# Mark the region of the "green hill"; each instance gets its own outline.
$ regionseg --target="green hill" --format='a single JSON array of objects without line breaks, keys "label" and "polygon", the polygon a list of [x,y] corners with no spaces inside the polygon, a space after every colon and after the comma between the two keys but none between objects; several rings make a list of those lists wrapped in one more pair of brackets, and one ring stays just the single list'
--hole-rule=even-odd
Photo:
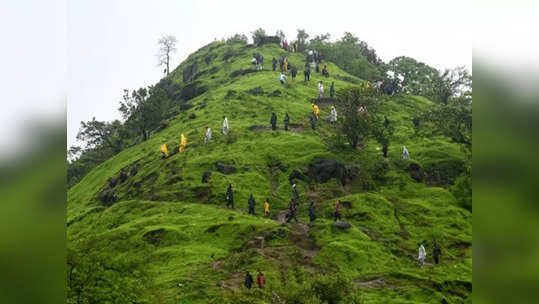
[{"label": "green hill", "polygon": [[[472,275],[472,213],[459,205],[451,190],[456,178],[468,174],[469,156],[463,146],[443,136],[429,136],[416,131],[412,119],[434,106],[432,102],[420,96],[400,95],[385,97],[378,110],[388,117],[395,128],[387,159],[383,159],[378,142],[368,139],[363,149],[339,148],[340,137],[329,123],[329,104],[321,104],[321,122],[315,132],[309,126],[312,99],[317,96],[317,81],[324,81],[327,93],[333,80],[337,91],[364,82],[327,61],[330,79],[312,71],[310,82],[303,83],[304,54],[288,54],[289,62],[299,69],[297,79],[282,86],[278,80],[279,72],[271,72],[271,59],[285,53],[275,44],[254,47],[216,42],[199,49],[159,83],[183,101],[182,109],[163,129],[152,134],[148,140],[125,150],[95,168],[68,191],[67,224],[68,254],[68,294],[70,303],[325,303],[395,303],[471,303]],[[336,178],[318,178],[315,167],[319,160],[334,160],[351,172],[344,184]],[[291,195],[290,177],[297,173],[296,181],[300,192],[298,216],[300,223],[282,224]],[[118,178],[122,169],[129,171],[136,166],[136,172],[111,190],[118,200],[109,206],[100,199],[109,187],[109,178]],[[254,277],[258,268],[266,275],[266,289],[245,290],[242,282],[247,269]],[[352,225],[349,230],[333,227],[334,202],[339,199],[343,202],[343,219]],[[236,210],[225,209],[225,191],[229,182],[234,185]],[[253,73],[250,61],[254,52],[260,52],[265,58],[264,71]],[[426,241],[427,263],[422,269],[416,260],[418,243]],[[434,239],[442,246],[442,264],[434,266],[431,258]],[[312,199],[315,203],[318,219],[310,225],[306,207]],[[256,216],[247,215],[247,199],[251,193],[256,200]],[[186,152],[177,153],[180,133],[184,133],[188,141]],[[230,128],[228,137],[220,133],[223,115],[228,117]],[[272,111],[278,115],[278,130],[272,131],[268,126]],[[284,131],[282,121],[286,111],[291,116],[292,131]],[[204,144],[205,126],[213,129],[212,142]],[[262,206],[267,197],[272,215],[264,219]],[[165,142],[171,155],[161,160],[159,149]],[[401,148],[405,144],[412,160],[401,159]],[[202,174],[211,170],[210,182],[202,184]],[[224,165],[231,173],[218,172],[217,163]],[[417,182],[410,168],[416,168],[421,175]],[[256,243],[264,238],[263,248]]]}]

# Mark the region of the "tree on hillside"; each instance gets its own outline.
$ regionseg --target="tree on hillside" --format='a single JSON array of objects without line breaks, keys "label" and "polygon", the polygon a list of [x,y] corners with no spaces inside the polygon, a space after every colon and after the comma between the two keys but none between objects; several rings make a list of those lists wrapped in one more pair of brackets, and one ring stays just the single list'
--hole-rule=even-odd
[{"label": "tree on hillside", "polygon": [[277,30],[275,35],[281,39],[281,41],[284,41],[286,37],[284,33],[285,32],[281,30]]},{"label": "tree on hillside", "polygon": [[264,30],[265,29],[259,28],[257,29],[250,34],[252,34],[253,44],[257,46],[261,43],[266,35],[266,34]]},{"label": "tree on hillside", "polygon": [[[81,122],[81,126],[77,135],[77,139],[86,143],[85,149],[90,149],[102,146],[109,148],[115,153],[117,153],[121,151],[123,147],[123,141],[128,137],[120,121],[116,120],[112,121],[113,122],[97,121],[94,116],[91,121]],[[71,154],[79,152],[74,148]]]},{"label": "tree on hillside", "polygon": [[469,96],[472,89],[472,76],[468,72],[465,67],[462,66],[451,69],[445,69],[444,72],[439,73],[439,77],[434,80],[433,87],[433,96],[435,100],[444,103],[446,105],[451,97],[456,97]]},{"label": "tree on hillside", "polygon": [[[338,99],[337,105],[343,118],[339,124],[339,129],[346,137],[351,147],[355,148],[359,145],[361,145],[366,138],[373,133],[373,130],[376,126],[378,120],[374,118],[372,113],[376,113],[377,99],[377,94],[375,90],[357,87],[351,87],[339,91],[337,99]],[[359,109],[362,107],[368,109],[369,113],[366,114]]]},{"label": "tree on hillside", "polygon": [[144,141],[149,138],[150,131],[157,127],[165,115],[170,105],[170,103],[166,91],[159,87],[151,86],[148,89],[142,88],[135,90],[130,94],[128,90],[124,90],[123,101],[120,101],[120,106],[119,110],[126,121],[126,124],[129,130],[133,130],[141,136]]},{"label": "tree on hillside", "polygon": [[472,141],[472,103],[465,97],[452,99],[448,104],[444,105],[439,104],[429,111],[424,114],[422,120],[434,124],[435,128],[430,128],[427,126],[429,132],[435,134],[444,135],[450,138],[455,142],[464,144],[471,149]]},{"label": "tree on hillside", "polygon": [[373,115],[375,114],[369,116],[370,123],[371,129],[371,133],[374,138],[382,147],[383,158],[386,158],[391,138],[394,132],[394,128],[393,124],[388,121],[387,118],[382,119],[381,115]]},{"label": "tree on hillside", "polygon": [[432,97],[433,93],[433,83],[439,76],[438,70],[414,59],[409,57],[402,56],[392,59],[388,64],[388,70],[393,74],[395,79],[400,79],[401,91],[406,94],[411,94]]},{"label": "tree on hillside", "polygon": [[307,40],[309,37],[309,35],[305,30],[301,29],[297,29],[297,34],[298,48],[300,52],[306,50],[307,46]]},{"label": "tree on hillside", "polygon": [[226,43],[235,43],[246,44],[248,43],[248,39],[246,35],[242,34],[234,34],[234,35],[226,39]]},{"label": "tree on hillside", "polygon": [[159,66],[164,66],[166,75],[170,74],[169,73],[169,68],[170,58],[171,54],[175,52],[176,50],[176,45],[177,41],[176,37],[171,35],[161,37],[158,41],[158,43],[160,47],[158,55],[157,54],[159,61]]}]

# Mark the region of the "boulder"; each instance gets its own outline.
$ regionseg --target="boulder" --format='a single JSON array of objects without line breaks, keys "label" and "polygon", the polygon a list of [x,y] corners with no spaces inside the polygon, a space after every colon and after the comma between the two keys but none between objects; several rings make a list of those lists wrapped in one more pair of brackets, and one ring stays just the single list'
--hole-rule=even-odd
[{"label": "boulder", "polygon": [[317,161],[309,166],[309,174],[316,182],[323,183],[328,182],[332,177],[342,182],[344,181],[345,173],[346,175],[346,170],[345,166],[341,163],[335,160],[329,159],[323,159]]},{"label": "boulder", "polygon": [[214,165],[216,166],[216,170],[224,174],[229,174],[236,173],[237,170],[235,166],[234,165],[230,165],[224,164],[220,162],[218,162]]},{"label": "boulder", "polygon": [[282,92],[280,90],[277,90],[273,91],[274,92],[268,94],[269,97],[277,97],[281,96]]},{"label": "boulder", "polygon": [[205,171],[202,176],[202,180],[201,182],[203,183],[207,183],[208,182],[210,177],[211,177],[211,171]]},{"label": "boulder", "polygon": [[336,228],[344,230],[350,229],[351,228],[351,224],[345,221],[337,221],[333,223],[333,227]]},{"label": "boulder", "polygon": [[413,162],[409,164],[410,177],[413,179],[418,182],[422,182],[423,181],[424,173],[423,168],[417,163]]},{"label": "boulder", "polygon": [[117,198],[112,189],[108,189],[101,192],[98,197],[101,202],[106,206],[110,206],[111,205],[117,201]]},{"label": "boulder", "polygon": [[293,180],[297,179],[305,181],[305,175],[303,173],[296,169],[295,169],[290,173],[289,178],[289,180]]},{"label": "boulder", "polygon": [[249,90],[245,91],[246,93],[257,96],[258,95],[263,95],[264,93],[264,91],[262,87],[256,87],[254,88],[253,88]]}]

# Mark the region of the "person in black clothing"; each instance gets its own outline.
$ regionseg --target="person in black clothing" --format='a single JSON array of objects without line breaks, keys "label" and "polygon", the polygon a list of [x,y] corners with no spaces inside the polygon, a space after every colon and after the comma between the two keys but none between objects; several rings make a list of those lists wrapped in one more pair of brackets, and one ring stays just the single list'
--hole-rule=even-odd
[{"label": "person in black clothing", "polygon": [[289,223],[292,218],[295,219],[296,222],[298,222],[298,220],[296,216],[296,203],[294,199],[292,199],[289,204],[289,208],[290,212],[287,219],[287,223],[288,221]]},{"label": "person in black clothing", "polygon": [[295,80],[297,73],[297,69],[296,67],[292,67],[291,70],[292,80]]},{"label": "person in black clothing", "polygon": [[310,68],[307,63],[305,66],[304,75],[304,82],[309,81],[310,81]]},{"label": "person in black clothing", "polygon": [[272,113],[270,121],[272,130],[276,130],[277,117],[275,113]]},{"label": "person in black clothing", "polygon": [[274,71],[276,70],[277,60],[276,61],[275,57],[273,57],[272,62],[272,70]]},{"label": "person in black clothing", "polygon": [[299,195],[297,187],[297,186],[295,183],[292,185],[294,198],[295,200],[299,199]]},{"label": "person in black clothing", "polygon": [[309,207],[309,212],[310,222],[312,222],[316,219],[315,210],[314,201],[311,200]]},{"label": "person in black clothing", "polygon": [[387,128],[389,126],[390,122],[387,117],[388,116],[384,116],[384,126]]},{"label": "person in black clothing", "polygon": [[226,198],[227,202],[226,206],[231,208],[234,209],[234,202],[233,195],[232,184],[229,184],[228,189],[227,187]]},{"label": "person in black clothing", "polygon": [[435,264],[439,264],[439,258],[441,254],[441,249],[438,243],[435,243],[434,246],[433,251],[433,255]]},{"label": "person in black clothing", "polygon": [[313,130],[316,130],[316,123],[317,119],[315,113],[313,112],[310,118],[310,120],[311,126]]},{"label": "person in black clothing", "polygon": [[255,215],[255,207],[256,203],[254,198],[252,194],[251,194],[248,200],[248,207],[249,211],[247,212],[250,214]]},{"label": "person in black clothing", "polygon": [[327,69],[327,67],[325,64],[322,70],[323,77],[324,75],[327,79],[329,77],[329,73]]},{"label": "person in black clothing", "polygon": [[286,112],[284,120],[284,128],[287,132],[289,130],[288,128],[290,119],[289,114]]},{"label": "person in black clothing", "polygon": [[251,289],[252,285],[254,281],[253,278],[249,272],[250,271],[246,271],[245,281],[244,284],[247,289]]},{"label": "person in black clothing", "polygon": [[120,181],[123,183],[127,178],[127,173],[125,169],[121,169],[120,174]]},{"label": "person in black clothing", "polygon": [[330,97],[333,98],[334,98],[335,93],[334,82],[332,82],[330,88]]},{"label": "person in black clothing", "polygon": [[282,56],[279,60],[281,74],[284,70],[284,63],[283,58]]}]

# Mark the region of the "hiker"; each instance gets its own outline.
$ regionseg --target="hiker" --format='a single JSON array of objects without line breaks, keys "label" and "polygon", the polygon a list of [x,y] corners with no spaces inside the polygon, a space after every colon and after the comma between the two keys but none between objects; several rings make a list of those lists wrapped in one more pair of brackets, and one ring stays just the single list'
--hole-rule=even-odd
[{"label": "hiker", "polygon": [[296,203],[294,199],[291,199],[290,203],[289,204],[289,208],[290,212],[287,218],[287,223],[290,222],[290,221],[293,217],[297,223],[298,221],[298,220],[296,216]]},{"label": "hiker", "polygon": [[285,40],[283,44],[283,48],[288,51],[289,50],[289,46],[287,41]]},{"label": "hiker", "polygon": [[308,211],[309,211],[310,222],[312,222],[316,219],[315,210],[314,201],[311,200]]},{"label": "hiker", "polygon": [[326,77],[327,78],[329,77],[329,73],[327,69],[327,67],[325,64],[322,70],[322,75]]},{"label": "hiker", "polygon": [[313,130],[316,130],[316,123],[317,119],[315,114],[313,113],[315,112],[313,112],[310,118],[310,120],[311,126]]},{"label": "hiker", "polygon": [[309,81],[310,81],[310,67],[306,64],[304,72],[304,82]]},{"label": "hiker", "polygon": [[180,139],[181,137],[179,151],[181,154],[185,149],[187,144],[187,140],[183,133],[181,133]]},{"label": "hiker", "polygon": [[279,62],[281,74],[284,70],[284,58],[282,57],[280,57]]},{"label": "hiker", "polygon": [[211,141],[212,132],[210,127],[206,127],[205,137],[204,142],[205,144]]},{"label": "hiker", "polygon": [[257,70],[263,70],[263,64],[264,58],[262,54],[258,53],[257,56]]},{"label": "hiker", "polygon": [[234,204],[233,193],[232,184],[230,183],[227,189],[226,194],[226,199],[227,203],[226,206],[228,209],[229,205],[233,210],[234,208]]},{"label": "hiker", "polygon": [[286,81],[286,75],[283,73],[281,73],[279,79],[279,80],[282,86],[283,85],[284,85]]},{"label": "hiker", "polygon": [[319,81],[318,86],[319,92],[319,96],[320,100],[322,97],[323,99],[324,89],[322,81]]},{"label": "hiker", "polygon": [[252,194],[251,194],[248,200],[248,207],[249,211],[247,212],[250,214],[255,215],[255,207],[256,203],[254,198]]},{"label": "hiker", "polygon": [[334,82],[332,82],[330,88],[330,97],[333,98],[334,98],[335,93]]},{"label": "hiker", "polygon": [[340,201],[337,201],[335,204],[335,216],[334,221],[341,220],[342,220],[341,216],[340,205]]},{"label": "hiker", "polygon": [[291,70],[292,80],[295,80],[297,73],[297,69],[296,67],[292,67]]},{"label": "hiker", "polygon": [[405,159],[410,159],[409,153],[406,147],[404,146],[403,145],[402,152],[402,158]]},{"label": "hiker", "polygon": [[272,70],[275,71],[276,71],[277,60],[276,60],[274,56],[272,59]]},{"label": "hiker", "polygon": [[271,126],[272,130],[276,130],[277,117],[275,113],[272,113],[270,121]]},{"label": "hiker", "polygon": [[264,216],[269,216],[270,212],[269,210],[269,206],[268,199],[266,199],[264,203]]},{"label": "hiker", "polygon": [[418,260],[422,268],[424,265],[424,261],[426,256],[426,252],[424,247],[420,242],[418,252]]},{"label": "hiker", "polygon": [[168,157],[168,151],[167,146],[168,145],[164,144],[160,146],[161,154],[161,158],[163,159]]},{"label": "hiker", "polygon": [[247,289],[251,289],[252,285],[254,281],[253,278],[249,272],[250,271],[246,271],[246,273],[244,285]]},{"label": "hiker", "polygon": [[331,124],[335,124],[337,121],[337,112],[334,105],[331,106],[330,118],[330,122]]},{"label": "hiker", "polygon": [[223,119],[222,132],[225,135],[229,134],[228,133],[229,128],[228,121],[228,120],[226,116],[223,116],[224,121]]},{"label": "hiker", "polygon": [[119,178],[120,178],[121,183],[123,183],[127,178],[127,173],[125,169],[121,169]]},{"label": "hiker", "polygon": [[294,198],[295,200],[299,199],[299,195],[296,183],[295,183],[292,185]]},{"label": "hiker", "polygon": [[284,120],[284,127],[285,131],[286,131],[290,130],[288,129],[290,118],[288,112],[286,112]]},{"label": "hiker", "polygon": [[283,61],[283,68],[285,74],[287,71],[288,65],[288,61],[286,57],[285,57]]},{"label": "hiker", "polygon": [[258,286],[259,288],[263,288],[265,284],[265,278],[263,274],[260,270],[258,270],[257,281]]},{"label": "hiker", "polygon": [[435,242],[433,250],[433,255],[435,264],[439,264],[439,258],[441,254],[441,249],[438,243]]},{"label": "hiker", "polygon": [[388,116],[384,116],[384,127],[387,128],[389,126],[390,122],[387,117]]},{"label": "hiker", "polygon": [[316,116],[317,121],[318,119],[319,113],[320,111],[318,105],[314,104],[312,104],[313,110],[313,112]]}]

